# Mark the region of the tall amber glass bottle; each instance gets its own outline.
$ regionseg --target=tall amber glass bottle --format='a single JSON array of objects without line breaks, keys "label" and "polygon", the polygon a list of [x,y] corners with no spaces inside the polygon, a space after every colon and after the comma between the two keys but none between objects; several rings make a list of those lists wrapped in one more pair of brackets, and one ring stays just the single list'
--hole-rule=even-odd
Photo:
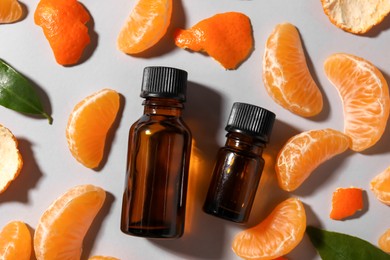
[{"label": "tall amber glass bottle", "polygon": [[203,209],[207,213],[221,218],[240,223],[246,222],[249,216],[263,169],[264,165],[262,154],[264,148],[268,142],[275,118],[275,114],[265,109],[250,104],[242,103],[234,103],[226,128],[228,132],[225,146],[219,150],[211,182]]},{"label": "tall amber glass bottle", "polygon": [[154,238],[176,238],[182,236],[184,231],[187,185],[191,144],[191,132],[182,119],[183,104],[186,98],[187,72],[178,69],[166,67],[146,67],[144,73],[141,95],[145,99],[143,103],[144,107],[144,113],[139,120],[134,123],[130,129],[128,149],[128,160],[125,189],[123,197],[121,228],[123,232],[131,235]]}]

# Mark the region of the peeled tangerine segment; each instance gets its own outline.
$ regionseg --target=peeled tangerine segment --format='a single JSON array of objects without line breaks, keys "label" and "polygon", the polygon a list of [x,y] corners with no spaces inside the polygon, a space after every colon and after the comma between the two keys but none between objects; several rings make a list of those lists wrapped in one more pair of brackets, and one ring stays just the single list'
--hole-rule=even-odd
[{"label": "peeled tangerine segment", "polygon": [[22,16],[23,14],[23,10],[21,4],[16,0],[1,0],[0,3],[0,24],[3,23],[10,23],[18,21]]},{"label": "peeled tangerine segment", "polygon": [[376,144],[382,136],[385,130],[389,115],[390,109],[390,101],[388,85],[381,72],[371,63],[363,58],[348,54],[342,53],[337,53],[330,56],[325,60],[324,65],[325,74],[338,91],[343,102],[344,116],[344,133],[351,137],[352,140],[351,149],[355,151],[362,151]]},{"label": "peeled tangerine segment", "polygon": [[249,17],[239,12],[228,12],[218,14],[203,20],[186,30],[182,29],[178,29],[175,34],[175,43],[178,47],[191,50],[197,52],[204,52],[213,58],[222,65],[225,69],[236,69],[250,54],[253,50],[253,45],[254,41],[251,23]]},{"label": "peeled tangerine segment", "polygon": [[332,207],[330,217],[335,220],[341,220],[354,215],[358,211],[363,210],[363,189],[354,187],[350,187],[348,188],[337,188],[333,194],[332,201]]},{"label": "peeled tangerine segment", "polygon": [[288,191],[292,191],[298,188],[312,173],[322,163],[347,150],[350,144],[350,138],[339,131],[328,128],[328,129],[306,131],[294,136],[288,140],[277,156],[277,161],[275,167],[279,186],[284,190]]},{"label": "peeled tangerine segment", "polygon": [[311,117],[319,114],[322,110],[323,104],[323,100],[321,92],[312,77],[308,68],[305,56],[299,34],[297,28],[293,25],[289,23],[283,23],[277,25],[267,40],[263,60],[263,79],[265,87],[269,95],[280,105],[284,108],[298,115],[305,117]]},{"label": "peeled tangerine segment", "polygon": [[301,201],[297,198],[289,198],[278,204],[274,209],[262,222],[255,226],[246,230],[242,231],[236,235],[232,244],[233,251],[240,257],[246,259],[253,259],[264,260],[275,259],[284,255],[285,255],[294,249],[301,241],[304,235],[306,227],[306,215],[304,207]]},{"label": "peeled tangerine segment", "polygon": [[103,89],[85,98],[75,106],[69,117],[66,132],[66,136],[69,149],[73,157],[82,164],[89,168],[97,168],[101,163],[104,155],[107,137],[119,111],[120,101],[119,93],[111,89]]},{"label": "peeled tangerine segment", "polygon": [[140,53],[148,49],[157,44],[166,33],[171,21],[173,5],[172,0],[138,0],[134,8],[126,21],[119,34],[117,41],[118,50],[128,54],[135,54]]},{"label": "peeled tangerine segment", "polygon": [[34,236],[34,247],[37,260],[51,260],[80,259],[82,248],[83,240],[90,226],[103,204],[106,196],[105,192],[102,188],[88,184],[73,187],[55,200],[42,215],[36,228]]},{"label": "peeled tangerine segment", "polygon": [[378,246],[385,252],[390,254],[390,228],[389,228],[381,235],[378,241]]},{"label": "peeled tangerine segment", "polygon": [[30,260],[32,249],[32,240],[30,232],[27,226],[24,222],[18,221],[11,221],[3,227],[3,228],[0,232],[0,259],[7,260]]},{"label": "peeled tangerine segment", "polygon": [[388,168],[373,178],[370,183],[370,188],[378,200],[387,205],[390,206],[390,167],[388,167]]},{"label": "peeled tangerine segment", "polygon": [[10,130],[0,124],[0,194],[8,188],[12,181],[16,179],[22,169],[23,163],[22,157],[19,151],[18,146],[18,142],[17,140]]},{"label": "peeled tangerine segment", "polygon": [[389,14],[390,10],[390,1],[386,0],[372,0],[368,1],[346,0],[321,0],[324,12],[328,17],[331,22],[338,27],[346,31],[357,34],[362,34],[367,32],[374,26],[382,22],[385,17]]}]

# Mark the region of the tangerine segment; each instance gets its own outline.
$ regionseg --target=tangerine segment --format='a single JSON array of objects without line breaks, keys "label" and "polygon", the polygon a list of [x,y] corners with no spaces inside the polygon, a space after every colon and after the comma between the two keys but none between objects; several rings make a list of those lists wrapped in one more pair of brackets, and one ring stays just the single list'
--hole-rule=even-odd
[{"label": "tangerine segment", "polygon": [[331,22],[339,28],[352,33],[358,34],[362,34],[367,32],[374,26],[382,22],[385,17],[389,14],[390,10],[390,2],[387,0],[363,1],[357,1],[351,0],[347,1],[343,0],[321,0],[323,9],[325,13],[328,17]]},{"label": "tangerine segment", "polygon": [[353,215],[358,211],[363,210],[363,192],[361,188],[349,187],[351,188],[337,188],[333,194],[332,201],[332,207],[330,217],[335,220],[341,220],[345,218],[349,217]]},{"label": "tangerine segment", "polygon": [[260,259],[264,260],[273,259],[285,255],[295,248],[299,244],[303,237],[306,227],[306,215],[304,207],[301,201],[297,198],[289,198],[277,205],[273,211],[259,224],[249,229],[243,231],[235,236],[232,246],[233,251],[240,257],[246,259]]},{"label": "tangerine segment", "polygon": [[3,228],[0,232],[0,259],[9,260],[15,259],[20,260],[29,260],[31,256],[32,246],[32,241],[30,232],[28,228],[24,222],[18,221],[11,221],[5,226]]},{"label": "tangerine segment", "polygon": [[49,42],[57,62],[62,65],[73,65],[79,61],[86,46],[90,43],[90,39],[87,26],[85,25],[90,19],[89,13],[87,11],[84,6],[75,0],[40,0],[34,14],[34,19],[35,23],[42,28],[45,36]]},{"label": "tangerine segment", "polygon": [[22,157],[18,148],[18,142],[17,140],[10,130],[0,124],[0,194],[8,188],[12,181],[16,179],[19,174],[21,170],[23,165],[23,161]]},{"label": "tangerine segment", "polygon": [[387,229],[380,237],[378,241],[378,245],[384,252],[389,253],[390,253],[390,229]]},{"label": "tangerine segment", "polygon": [[323,105],[323,100],[321,92],[312,77],[308,68],[305,56],[299,34],[297,28],[293,25],[289,23],[283,23],[277,25],[267,40],[263,60],[263,78],[264,84],[268,93],[273,99],[278,104],[284,108],[298,115],[305,117],[315,116],[321,112]]},{"label": "tangerine segment", "polygon": [[298,188],[311,174],[319,165],[337,155],[347,150],[351,142],[349,137],[339,131],[328,128],[328,129],[306,131],[292,137],[287,142],[280,151],[277,157],[277,161],[275,167],[279,186],[284,190],[288,191],[292,191]]},{"label": "tangerine segment", "polygon": [[120,95],[114,90],[108,89],[104,89],[85,98],[75,106],[69,117],[69,118],[66,130],[66,137],[68,142],[68,146],[74,158],[88,168],[95,168],[99,166],[103,158],[107,136],[119,110],[120,102]]},{"label": "tangerine segment", "polygon": [[0,24],[3,23],[10,23],[18,21],[21,17],[23,13],[22,7],[18,1],[16,0],[1,0],[0,3]]},{"label": "tangerine segment", "polygon": [[331,82],[337,89],[343,102],[344,116],[344,133],[351,137],[352,141],[351,149],[355,151],[362,151],[374,145],[381,137],[385,130],[390,110],[390,101],[388,85],[381,72],[372,64],[368,61],[353,55],[342,53],[338,53],[332,55],[325,60],[324,67],[326,75]]},{"label": "tangerine segment", "polygon": [[389,206],[390,206],[390,167],[388,167],[388,168],[373,178],[370,183],[370,188],[378,200]]},{"label": "tangerine segment", "polygon": [[157,44],[166,33],[171,21],[173,5],[172,0],[139,0],[132,11],[121,30],[118,37],[117,42],[118,49],[123,52],[129,54],[136,54],[146,50]]},{"label": "tangerine segment", "polygon": [[91,224],[98,212],[102,206],[106,196],[105,192],[102,188],[91,185],[80,185],[72,188],[54,201],[42,215],[35,231],[34,240],[34,247],[36,256],[38,260],[49,260],[54,259],[58,260],[67,259],[80,259],[82,248],[83,239]]},{"label": "tangerine segment", "polygon": [[225,69],[235,69],[248,57],[253,50],[254,41],[250,18],[240,12],[227,12],[218,14],[203,20],[186,30],[182,29],[177,29],[175,33],[175,43],[178,47],[198,52],[204,52],[213,58],[222,65]]}]

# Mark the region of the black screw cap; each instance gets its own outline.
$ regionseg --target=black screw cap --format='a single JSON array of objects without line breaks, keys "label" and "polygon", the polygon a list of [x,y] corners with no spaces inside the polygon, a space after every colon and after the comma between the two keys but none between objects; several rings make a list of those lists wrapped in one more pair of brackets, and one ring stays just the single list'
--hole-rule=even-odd
[{"label": "black screw cap", "polygon": [[187,77],[188,73],[186,71],[174,68],[168,67],[156,66],[151,67],[146,67],[144,70],[143,79],[140,96],[144,98],[149,97],[174,98],[182,101],[186,101]]},{"label": "black screw cap", "polygon": [[233,106],[225,130],[229,132],[242,132],[262,140],[263,142],[268,143],[272,130],[276,115],[274,113],[264,108],[249,104],[237,102],[233,104]]}]

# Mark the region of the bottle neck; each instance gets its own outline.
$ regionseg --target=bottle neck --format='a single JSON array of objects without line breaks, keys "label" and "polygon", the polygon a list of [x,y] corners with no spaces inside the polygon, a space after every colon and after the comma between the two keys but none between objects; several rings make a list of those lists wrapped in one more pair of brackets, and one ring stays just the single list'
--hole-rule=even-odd
[{"label": "bottle neck", "polygon": [[171,116],[180,117],[182,113],[182,111],[184,107],[183,102],[175,99],[167,98],[147,98],[143,101],[144,109],[144,114],[155,115],[160,115]]},{"label": "bottle neck", "polygon": [[237,150],[249,152],[261,156],[261,155],[266,144],[262,141],[246,134],[235,132],[230,132],[226,135],[227,139],[225,145],[226,146]]}]

